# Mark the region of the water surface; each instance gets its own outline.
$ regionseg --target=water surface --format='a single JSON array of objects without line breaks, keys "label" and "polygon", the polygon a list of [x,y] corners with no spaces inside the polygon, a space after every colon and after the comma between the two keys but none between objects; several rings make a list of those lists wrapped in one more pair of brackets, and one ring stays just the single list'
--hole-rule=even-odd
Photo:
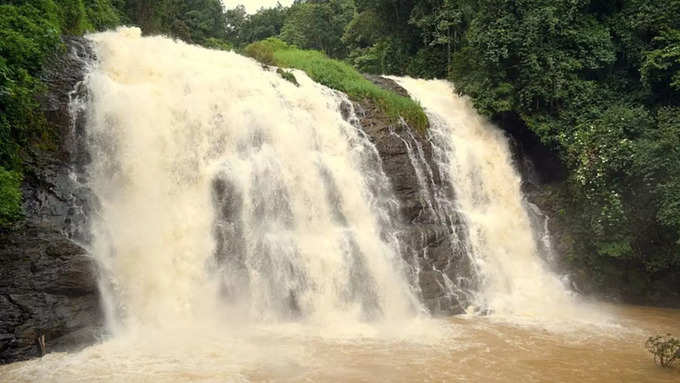
[{"label": "water surface", "polygon": [[374,327],[355,328],[355,335],[308,325],[293,324],[219,333],[150,333],[118,338],[75,353],[53,353],[43,358],[0,367],[0,380],[4,382],[228,382],[264,382],[269,381],[292,382],[369,382],[376,381],[409,382],[680,382],[680,369],[668,370],[657,367],[643,345],[648,335],[667,332],[680,333],[680,310],[629,306],[602,305],[618,320],[610,325],[572,328],[565,322],[561,331],[529,325],[512,324],[493,317],[456,317],[412,323],[401,328],[384,328],[385,333],[376,332]]}]

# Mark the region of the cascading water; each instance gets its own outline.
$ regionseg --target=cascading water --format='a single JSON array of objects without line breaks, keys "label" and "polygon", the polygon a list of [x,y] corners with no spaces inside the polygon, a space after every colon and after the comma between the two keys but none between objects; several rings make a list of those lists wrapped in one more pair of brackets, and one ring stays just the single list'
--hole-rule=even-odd
[{"label": "cascading water", "polygon": [[[396,208],[376,150],[360,129],[351,103],[341,94],[312,82],[303,72],[296,72],[301,86],[295,86],[251,60],[230,52],[210,51],[160,37],[142,38],[135,28],[91,36],[98,59],[88,75],[88,140],[93,159],[88,171],[91,187],[101,204],[93,223],[93,251],[102,266],[102,288],[110,329],[167,325],[195,321],[197,317],[223,317],[262,321],[301,319],[315,323],[356,322],[371,319],[406,319],[425,311],[418,301],[418,272],[409,272],[392,222]],[[456,96],[447,82],[395,78],[427,109],[431,123],[432,167],[426,159],[422,145],[407,129],[401,137],[415,171],[426,212],[435,223],[448,226],[454,249],[470,259],[469,275],[464,275],[450,262],[430,262],[446,297],[438,305],[463,302],[498,315],[544,317],[548,306],[565,318],[575,306],[572,295],[544,265],[520,189],[520,179],[513,167],[507,141],[501,132],[485,122],[463,98]]]},{"label": "cascading water", "polygon": [[108,318],[112,327],[161,326],[178,321],[195,321],[197,316],[225,314],[261,321],[297,318],[318,322],[408,318],[423,310],[404,276],[403,264],[389,233],[389,212],[383,211],[391,198],[384,186],[385,180],[371,144],[352,124],[343,119],[341,109],[352,110],[344,96],[312,82],[303,73],[297,72],[299,87],[262,68],[254,61],[230,52],[211,51],[160,37],[141,38],[139,29],[124,29],[91,36],[98,59],[86,79],[89,90],[88,138],[93,160],[89,168],[90,185],[101,203],[93,227],[93,252],[103,266],[102,290],[106,298]]},{"label": "cascading water", "polygon": [[[466,98],[456,95],[450,83],[442,80],[426,80],[392,77],[425,107],[431,125],[429,135],[437,167],[442,171],[441,180],[449,183],[455,191],[455,211],[463,220],[466,231],[465,243],[461,243],[473,264],[479,285],[472,293],[472,309],[490,312],[499,317],[510,317],[514,320],[534,319],[540,322],[552,320],[600,320],[599,314],[579,302],[571,291],[564,286],[560,278],[549,270],[539,254],[539,236],[535,235],[521,190],[521,178],[514,168],[508,141],[502,132],[480,117]],[[550,248],[548,244],[540,244],[545,248]]]}]

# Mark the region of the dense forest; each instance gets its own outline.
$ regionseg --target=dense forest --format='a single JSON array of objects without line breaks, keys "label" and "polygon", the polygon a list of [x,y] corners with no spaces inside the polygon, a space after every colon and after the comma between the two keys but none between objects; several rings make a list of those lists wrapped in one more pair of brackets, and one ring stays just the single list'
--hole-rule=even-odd
[{"label": "dense forest", "polygon": [[495,121],[518,120],[564,162],[569,176],[556,187],[552,197],[564,207],[560,213],[572,232],[572,252],[566,255],[571,264],[584,265],[597,276],[607,272],[609,264],[616,263],[638,268],[647,282],[659,273],[680,272],[680,0],[319,0],[297,1],[288,8],[280,5],[248,15],[243,5],[225,10],[219,0],[1,0],[0,4],[0,226],[7,226],[20,218],[22,160],[31,150],[49,148],[55,140],[39,111],[36,96],[41,92],[40,68],[48,57],[61,49],[60,35],[76,35],[124,24],[140,26],[146,34],[160,33],[208,47],[248,52],[248,45],[265,39],[306,50],[316,50],[366,73],[450,79],[460,93],[470,96],[479,112]]}]

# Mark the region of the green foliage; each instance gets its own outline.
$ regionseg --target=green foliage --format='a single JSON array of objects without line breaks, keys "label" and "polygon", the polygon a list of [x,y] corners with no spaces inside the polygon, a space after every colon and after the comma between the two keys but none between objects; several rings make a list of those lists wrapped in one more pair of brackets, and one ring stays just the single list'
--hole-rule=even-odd
[{"label": "green foliage", "polygon": [[672,98],[680,102],[680,30],[666,29],[658,36],[653,39],[653,44],[656,49],[645,52],[644,60],[641,68],[642,80],[652,91],[655,95],[667,98],[669,102]]},{"label": "green foliage", "polygon": [[349,65],[343,62],[331,59],[319,51],[301,50],[290,46],[278,39],[271,38],[263,41],[251,44],[245,49],[246,53],[257,60],[266,64],[303,70],[315,81],[334,89],[342,91],[354,100],[368,99],[376,103],[381,110],[394,121],[402,118],[413,127],[422,131],[427,128],[427,119],[420,105],[408,98],[383,89],[365,79],[362,75]]},{"label": "green foliage", "polygon": [[299,86],[299,84],[296,78],[292,72],[290,71],[286,71],[280,68],[277,68],[276,72],[284,79],[292,83],[297,86]]},{"label": "green foliage", "polygon": [[39,134],[42,129],[42,116],[38,111],[38,106],[35,96],[42,86],[36,77],[47,54],[59,46],[60,41],[59,37],[60,29],[57,20],[55,3],[44,2],[39,4],[41,8],[25,4],[21,6],[9,5],[0,5],[0,165],[8,169],[20,169],[21,151],[31,138]]},{"label": "green foliage", "polygon": [[164,34],[181,39],[190,43],[205,44],[209,38],[225,39],[227,35],[227,27],[225,14],[220,0],[126,0],[120,7],[132,23],[141,27],[146,34]]},{"label": "green foliage", "polygon": [[119,20],[118,12],[111,3],[105,0],[38,0],[30,1],[4,1],[0,6],[0,226],[6,226],[20,217],[21,194],[20,190],[22,159],[28,148],[44,141],[46,137],[54,140],[54,136],[49,130],[37,101],[37,96],[44,88],[39,78],[44,63],[47,57],[55,53],[61,46],[60,36],[64,34],[78,34],[99,28],[104,28],[117,24]]},{"label": "green foliage", "polygon": [[0,166],[0,228],[6,228],[21,217],[21,200],[22,196],[20,188],[22,177],[20,173],[16,171],[8,171]]},{"label": "green foliage", "polygon": [[[387,73],[404,74],[409,63],[411,53],[408,46],[399,38],[394,36],[384,36],[374,30],[376,26],[371,24],[379,17],[375,12],[367,11],[358,14],[348,25],[342,39],[349,50],[348,61],[358,69],[365,72],[377,74]],[[379,25],[383,25],[384,21],[380,21]]]},{"label": "green foliage", "polygon": [[[419,50],[416,59],[425,52],[430,52],[429,55],[439,55],[445,57],[441,62],[429,64],[428,67],[423,67],[418,72],[414,73],[413,69],[409,69],[409,73],[416,74],[420,72],[428,72],[427,68],[435,77],[445,77],[451,66],[451,55],[461,43],[465,31],[469,26],[473,13],[471,4],[454,0],[444,0],[433,3],[427,2],[418,2],[414,5],[409,22],[419,28],[425,46]],[[443,68],[442,73],[433,74],[433,68]]]},{"label": "green foliage", "polygon": [[289,10],[279,37],[288,43],[303,49],[313,49],[322,51],[332,57],[343,57],[347,54],[341,38],[347,24],[351,21],[354,14],[354,5],[352,0],[330,0],[319,2],[301,2],[293,5]]},{"label": "green foliage", "polygon": [[451,62],[451,55],[456,49],[461,47],[465,29],[476,6],[473,1],[445,0],[424,0],[408,2],[395,2],[388,0],[356,0],[357,13],[353,20],[349,23],[343,36],[343,41],[349,50],[349,58],[351,63],[361,69],[374,73],[406,74],[425,78],[442,77],[448,73]]},{"label": "green foliage", "polygon": [[373,45],[383,36],[381,32],[385,27],[382,21],[374,10],[368,9],[355,15],[346,27],[342,39],[343,44],[359,49],[364,49]]},{"label": "green foliage", "polygon": [[174,22],[170,25],[176,29],[175,25],[187,26],[189,32],[187,37],[189,41],[200,43],[204,42],[209,38],[223,38],[226,36],[225,27],[225,22],[222,5],[220,0],[198,0],[188,1],[176,0],[177,13],[173,15]]},{"label": "green foliage", "polygon": [[204,46],[211,49],[215,49],[220,50],[229,51],[233,50],[233,45],[230,43],[228,41],[212,37],[211,37],[204,39],[203,46]]},{"label": "green foliage", "polygon": [[266,65],[276,65],[274,54],[275,50],[288,49],[289,47],[286,43],[276,38],[268,38],[268,39],[252,43],[246,46],[244,50],[245,54]]},{"label": "green foliage", "polygon": [[[473,56],[478,70],[483,72],[483,77],[456,76],[460,71],[453,72],[453,79],[460,90],[466,93],[470,87],[475,93],[478,104],[490,109],[479,108],[489,115],[504,111],[495,109],[496,105],[530,114],[540,112],[554,114],[561,106],[569,101],[573,85],[578,85],[578,74],[582,72],[591,76],[614,62],[615,52],[608,30],[592,16],[580,12],[583,3],[569,0],[551,1],[533,0],[521,8],[510,3],[487,12],[480,12],[471,22],[466,34],[469,50],[467,54]],[[502,83],[510,84],[511,91],[500,104],[496,101],[498,93],[495,89]]]},{"label": "green foliage", "polygon": [[102,30],[112,28],[120,24],[122,16],[118,7],[125,0],[84,0],[85,12],[89,24],[93,30]]},{"label": "green foliage", "polygon": [[60,22],[62,33],[73,35],[80,34],[88,30],[92,29],[87,16],[84,4],[82,0],[60,0],[58,6],[60,17]]},{"label": "green foliage", "polygon": [[680,361],[680,340],[668,334],[664,336],[660,335],[648,338],[645,344],[646,349],[652,354],[656,363],[664,368],[671,368],[675,365],[677,361]]},{"label": "green foliage", "polygon": [[448,66],[446,53],[438,49],[432,49],[432,47],[423,47],[416,54],[409,62],[406,71],[409,75],[418,78],[444,78],[447,74],[446,70]]},{"label": "green foliage", "polygon": [[640,175],[642,183],[646,191],[652,195],[651,202],[657,204],[656,208],[649,209],[655,216],[650,217],[650,221],[656,220],[659,226],[665,242],[671,242],[667,247],[668,254],[665,258],[667,264],[680,264],[680,204],[680,107],[663,107],[658,110],[656,117],[657,122],[656,127],[645,132],[645,136],[638,143],[639,150],[635,153],[634,168],[635,173]]},{"label": "green foliage", "polygon": [[637,149],[635,142],[653,123],[645,109],[641,107],[632,108],[620,105],[613,105],[598,119],[576,126],[575,131],[569,135],[563,134],[563,143],[568,149],[568,158],[572,168],[575,181],[580,185],[584,200],[588,207],[590,226],[593,230],[593,239],[597,241],[600,253],[612,256],[629,256],[633,248],[625,241],[630,238],[630,226],[624,206],[624,200],[634,181],[633,163]]},{"label": "green foliage", "polygon": [[281,33],[289,8],[285,8],[278,4],[272,8],[263,8],[259,10],[254,14],[250,15],[246,13],[245,7],[241,5],[226,11],[225,13],[227,32],[227,39],[235,46],[242,47],[248,44],[268,38],[277,36]]}]

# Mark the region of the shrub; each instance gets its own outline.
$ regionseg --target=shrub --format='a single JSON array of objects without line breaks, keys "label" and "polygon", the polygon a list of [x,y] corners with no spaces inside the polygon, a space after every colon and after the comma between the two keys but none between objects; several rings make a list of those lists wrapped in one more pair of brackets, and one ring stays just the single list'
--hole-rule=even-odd
[{"label": "shrub", "polygon": [[249,44],[245,49],[245,54],[261,63],[268,65],[276,65],[274,57],[275,50],[290,49],[290,46],[281,40],[276,38],[269,38],[267,39]]},{"label": "shrub", "polygon": [[266,45],[260,43],[262,42],[257,42],[249,45],[245,48],[245,53],[259,62],[268,65],[274,65],[274,58],[272,49]]},{"label": "shrub", "polygon": [[663,336],[660,335],[648,338],[645,344],[645,346],[649,352],[653,354],[655,362],[663,368],[671,368],[680,358],[680,340],[677,339],[671,336],[671,334],[667,334]]},{"label": "shrub", "polygon": [[278,68],[276,72],[278,74],[284,79],[292,83],[297,86],[299,86],[299,84],[296,78],[292,72],[288,71],[286,71],[282,70],[284,69]]},{"label": "shrub", "polygon": [[210,38],[205,39],[202,45],[208,48],[213,49],[228,51],[231,51],[233,48],[232,44],[225,40],[210,37]]},{"label": "shrub", "polygon": [[0,228],[4,228],[9,226],[21,217],[21,200],[22,196],[20,188],[22,178],[19,172],[13,171],[8,171],[0,166]]}]

